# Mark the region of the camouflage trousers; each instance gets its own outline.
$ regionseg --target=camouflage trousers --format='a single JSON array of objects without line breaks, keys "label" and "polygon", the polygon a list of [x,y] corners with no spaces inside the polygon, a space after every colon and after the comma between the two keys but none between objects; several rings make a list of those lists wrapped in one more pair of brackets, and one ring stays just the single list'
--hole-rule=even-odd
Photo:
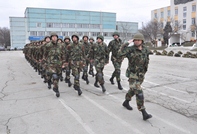
[{"label": "camouflage trousers", "polygon": [[90,63],[90,61],[88,60],[86,60],[86,63],[84,67],[83,68],[83,74],[84,78],[88,78],[88,72],[87,74],[88,70],[88,67]]},{"label": "camouflage trousers", "polygon": [[70,77],[71,67],[69,63],[68,66],[65,67],[65,71],[66,71],[65,75],[65,79],[70,80]]},{"label": "camouflage trousers", "polygon": [[82,67],[83,64],[82,63],[84,62],[80,61],[76,61],[75,63],[71,64],[72,74],[74,77],[74,86],[77,87],[75,86],[80,87],[80,82],[79,80],[80,76],[80,72],[82,71],[83,65]]},{"label": "camouflage trousers", "polygon": [[119,81],[120,81],[120,76],[121,72],[120,67],[121,69],[122,62],[112,61],[112,63],[114,67],[115,70],[114,71],[112,75],[112,78],[116,77],[116,80]]},{"label": "camouflage trousers", "polygon": [[48,65],[46,71],[47,76],[46,77],[48,81],[51,81],[51,79],[54,87],[54,88],[58,88],[59,81],[59,77],[61,73],[61,68],[62,70],[61,66],[57,65]]},{"label": "camouflage trousers", "polygon": [[98,81],[100,85],[103,85],[104,83],[104,79],[103,75],[104,77],[103,71],[105,63],[104,60],[100,60],[102,61],[95,61],[96,77],[95,76],[96,81]]},{"label": "camouflage trousers", "polygon": [[129,78],[129,86],[130,88],[128,92],[125,97],[126,100],[130,101],[133,96],[135,95],[136,97],[136,101],[139,112],[140,111],[143,109],[145,109],[144,104],[144,98],[143,91],[141,87],[141,85],[143,81],[144,80],[132,79],[134,78]]}]

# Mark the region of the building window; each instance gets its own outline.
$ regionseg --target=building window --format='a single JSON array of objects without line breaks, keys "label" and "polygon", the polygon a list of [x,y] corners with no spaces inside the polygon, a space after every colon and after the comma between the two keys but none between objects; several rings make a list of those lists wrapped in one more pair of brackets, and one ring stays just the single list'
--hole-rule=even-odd
[{"label": "building window", "polygon": [[157,13],[154,14],[155,18],[157,18]]},{"label": "building window", "polygon": [[64,36],[68,36],[68,32],[62,32],[63,37]]},{"label": "building window", "polygon": [[78,35],[81,36],[83,35],[83,32],[78,32]]},{"label": "building window", "polygon": [[37,27],[41,27],[41,23],[37,23],[36,26]]},{"label": "building window", "polygon": [[75,32],[68,32],[69,36],[72,36],[74,33]]},{"label": "building window", "polygon": [[164,15],[162,11],[161,13],[161,18],[163,18],[163,14]]},{"label": "building window", "polygon": [[98,24],[90,24],[90,28],[92,28],[99,29],[100,27],[100,25]]},{"label": "building window", "polygon": [[178,9],[175,9],[175,15],[178,15]]},{"label": "building window", "polygon": [[183,30],[186,30],[186,19],[183,19]]},{"label": "building window", "polygon": [[53,26],[53,23],[47,23],[47,27],[50,28],[54,27]]},{"label": "building window", "polygon": [[64,28],[68,28],[69,26],[70,25],[66,23],[62,23],[62,27]]},{"label": "building window", "polygon": [[76,28],[82,28],[82,24],[76,24]]},{"label": "building window", "polygon": [[175,20],[175,25],[177,28],[178,24],[178,20]]},{"label": "building window", "polygon": [[183,12],[186,12],[187,11],[187,7],[183,7]]},{"label": "building window", "polygon": [[89,24],[82,24],[82,28],[89,28]]},{"label": "building window", "polygon": [[197,24],[195,22],[195,18],[192,18],[192,25],[193,25]]},{"label": "building window", "polygon": [[109,33],[107,32],[105,32],[104,31],[103,36],[109,36]]},{"label": "building window", "polygon": [[195,31],[192,31],[191,34],[192,37],[195,37]]},{"label": "building window", "polygon": [[46,35],[50,36],[51,32],[52,31],[48,31],[47,30]]},{"label": "building window", "polygon": [[183,12],[183,18],[186,18],[187,14],[186,12]]},{"label": "building window", "polygon": [[100,35],[100,32],[93,32],[92,31],[91,36],[96,36]]},{"label": "building window", "polygon": [[196,12],[196,5],[192,5],[192,12]]},{"label": "building window", "polygon": [[69,28],[75,28],[75,24],[70,23],[69,26]]},{"label": "building window", "polygon": [[84,32],[84,36],[85,35],[89,36],[89,32]]},{"label": "building window", "polygon": [[169,9],[167,12],[168,16],[170,16],[170,12],[171,13]]},{"label": "building window", "polygon": [[59,23],[54,23],[53,26],[55,28],[60,28],[61,26],[61,24]]},{"label": "building window", "polygon": [[30,36],[37,36],[37,32],[35,31],[30,31]]},{"label": "building window", "polygon": [[45,36],[45,32],[43,31],[38,31],[37,34],[39,36]]}]

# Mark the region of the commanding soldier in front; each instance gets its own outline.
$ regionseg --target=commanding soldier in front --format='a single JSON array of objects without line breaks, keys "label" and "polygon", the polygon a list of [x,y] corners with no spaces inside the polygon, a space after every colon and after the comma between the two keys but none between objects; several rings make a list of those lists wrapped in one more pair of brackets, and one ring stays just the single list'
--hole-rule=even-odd
[{"label": "commanding soldier in front", "polygon": [[112,52],[111,59],[112,62],[115,69],[113,73],[111,78],[110,79],[111,84],[114,84],[114,81],[113,80],[115,76],[118,84],[118,88],[121,90],[123,89],[120,82],[121,80],[120,78],[121,70],[120,70],[123,59],[123,58],[118,56],[118,50],[120,49],[122,42],[123,41],[119,38],[119,34],[118,32],[114,32],[113,35],[114,40],[110,41],[109,46],[108,44],[108,49],[109,53]]},{"label": "commanding soldier in front", "polygon": [[47,66],[47,75],[48,81],[50,81],[52,77],[53,82],[52,80],[53,86],[54,84],[53,90],[56,94],[57,97],[61,96],[60,95],[58,88],[58,84],[61,72],[61,70],[67,63],[66,64],[65,49],[64,50],[63,45],[59,43],[57,43],[58,35],[55,33],[51,33],[51,42],[49,42],[46,46],[45,54],[43,55],[47,56],[43,58],[46,59],[48,65]]},{"label": "commanding soldier in front", "polygon": [[79,80],[80,76],[80,73],[85,65],[85,54],[84,47],[79,41],[79,36],[77,34],[73,34],[71,38],[73,42],[69,45],[67,47],[68,55],[69,55],[68,59],[69,58],[72,70],[72,74],[74,75],[74,89],[78,91],[78,92],[79,97],[82,93],[81,89],[80,88],[80,84]]},{"label": "commanding soldier in front", "polygon": [[138,33],[139,34],[134,35],[134,40],[133,38],[134,45],[129,47],[127,46],[133,41],[130,41],[121,46],[121,47],[118,53],[119,53],[119,56],[126,56],[128,59],[128,67],[126,72],[126,76],[130,79],[128,80],[129,82],[130,88],[128,92],[125,97],[125,101],[123,102],[123,106],[127,108],[128,110],[132,110],[132,108],[129,104],[129,102],[134,95],[136,95],[136,99],[138,110],[142,112],[143,118],[143,120],[146,120],[152,117],[153,116],[149,114],[145,111],[144,102],[144,98],[143,91],[141,87],[141,85],[144,79],[145,73],[147,72],[149,61],[149,51],[144,45],[144,37],[142,34]]}]

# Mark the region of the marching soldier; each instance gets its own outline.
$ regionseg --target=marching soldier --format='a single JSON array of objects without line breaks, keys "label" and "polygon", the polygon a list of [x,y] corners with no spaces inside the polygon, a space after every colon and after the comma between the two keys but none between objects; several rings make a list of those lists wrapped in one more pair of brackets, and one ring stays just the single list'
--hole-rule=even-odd
[{"label": "marching soldier", "polygon": [[143,91],[141,87],[141,85],[144,79],[145,73],[147,72],[149,61],[149,51],[144,45],[144,36],[141,34],[139,33],[135,35],[134,36],[133,40],[134,44],[133,46],[127,47],[132,41],[121,46],[120,50],[119,51],[119,56],[125,56],[128,58],[129,64],[126,72],[126,76],[129,78],[129,84],[130,88],[128,92],[125,97],[125,101],[123,102],[123,106],[129,110],[132,110],[132,108],[129,104],[129,102],[134,95],[136,95],[136,99],[138,110],[142,112],[143,118],[143,120],[146,120],[152,117],[152,115],[148,114],[145,109],[144,102],[144,98]]},{"label": "marching soldier", "polygon": [[118,32],[114,32],[113,35],[114,40],[110,41],[109,45],[108,46],[109,53],[112,52],[111,59],[113,65],[115,70],[114,71],[111,78],[110,79],[111,84],[114,84],[114,81],[113,80],[115,76],[118,84],[118,88],[121,90],[123,89],[121,83],[120,84],[121,79],[120,78],[121,70],[120,70],[123,59],[123,58],[118,56],[118,50],[120,49],[122,42],[123,41],[119,38],[119,34]]},{"label": "marching soldier", "polygon": [[99,87],[98,82],[99,82],[102,88],[102,89],[103,94],[106,90],[105,85],[104,87],[104,83],[103,70],[105,65],[108,64],[109,60],[108,51],[107,45],[102,41],[104,41],[104,37],[102,35],[98,35],[100,36],[97,36],[97,42],[93,49],[94,61],[95,66],[97,74],[96,72],[96,74],[94,86],[97,87]]},{"label": "marching soldier", "polygon": [[74,77],[74,89],[78,91],[78,93],[79,97],[82,93],[81,89],[80,88],[80,83],[79,79],[80,77],[80,73],[84,67],[85,65],[85,52],[84,47],[79,41],[79,36],[77,34],[73,34],[71,38],[73,42],[69,45],[67,47],[68,54],[69,58],[72,71],[72,73]]}]

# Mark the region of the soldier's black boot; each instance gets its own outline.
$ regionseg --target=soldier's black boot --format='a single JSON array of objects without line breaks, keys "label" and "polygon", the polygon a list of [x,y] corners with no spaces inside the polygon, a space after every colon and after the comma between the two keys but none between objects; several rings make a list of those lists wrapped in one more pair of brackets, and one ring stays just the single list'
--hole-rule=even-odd
[{"label": "soldier's black boot", "polygon": [[113,76],[112,78],[111,76],[110,81],[113,86],[115,84],[113,79],[115,78]]},{"label": "soldier's black boot", "polygon": [[103,94],[106,90],[104,86],[104,84],[101,84]]},{"label": "soldier's black boot", "polygon": [[86,84],[89,84],[89,81],[87,75],[86,78]]},{"label": "soldier's black boot", "polygon": [[78,91],[78,92],[79,97],[82,93],[82,92],[79,86],[74,85],[74,89]]},{"label": "soldier's black boot", "polygon": [[98,84],[98,78],[96,77],[95,81],[94,86],[98,88],[100,87]]},{"label": "soldier's black boot", "polygon": [[73,86],[72,85],[71,81],[69,80],[71,79],[68,79],[68,83],[67,81],[69,87]]},{"label": "soldier's black boot", "polygon": [[68,83],[68,79],[66,77],[65,79],[65,83]]},{"label": "soldier's black boot", "polygon": [[61,72],[60,77],[60,81],[63,81],[63,77]]},{"label": "soldier's black boot", "polygon": [[53,88],[53,90],[56,94],[56,97],[59,97],[60,95],[58,88]]},{"label": "soldier's black boot", "polygon": [[83,72],[82,79],[85,80],[85,76]]},{"label": "soldier's black boot", "polygon": [[122,86],[119,80],[118,83],[118,89],[121,90],[124,88]]},{"label": "soldier's black boot", "polygon": [[47,83],[47,81],[46,76],[43,76],[44,80],[44,81],[42,82]]},{"label": "soldier's black boot", "polygon": [[98,88],[101,86],[98,85],[98,81],[95,81],[94,86]]},{"label": "soldier's black boot", "polygon": [[51,84],[52,84],[51,80],[48,80],[48,89],[51,89]]},{"label": "soldier's black boot", "polygon": [[143,110],[141,110],[143,116],[143,120],[148,120],[146,119],[152,118],[152,115],[147,113],[144,108]]},{"label": "soldier's black boot", "polygon": [[129,110],[133,110],[133,108],[129,105],[129,101],[127,100],[125,100],[122,105]]}]

